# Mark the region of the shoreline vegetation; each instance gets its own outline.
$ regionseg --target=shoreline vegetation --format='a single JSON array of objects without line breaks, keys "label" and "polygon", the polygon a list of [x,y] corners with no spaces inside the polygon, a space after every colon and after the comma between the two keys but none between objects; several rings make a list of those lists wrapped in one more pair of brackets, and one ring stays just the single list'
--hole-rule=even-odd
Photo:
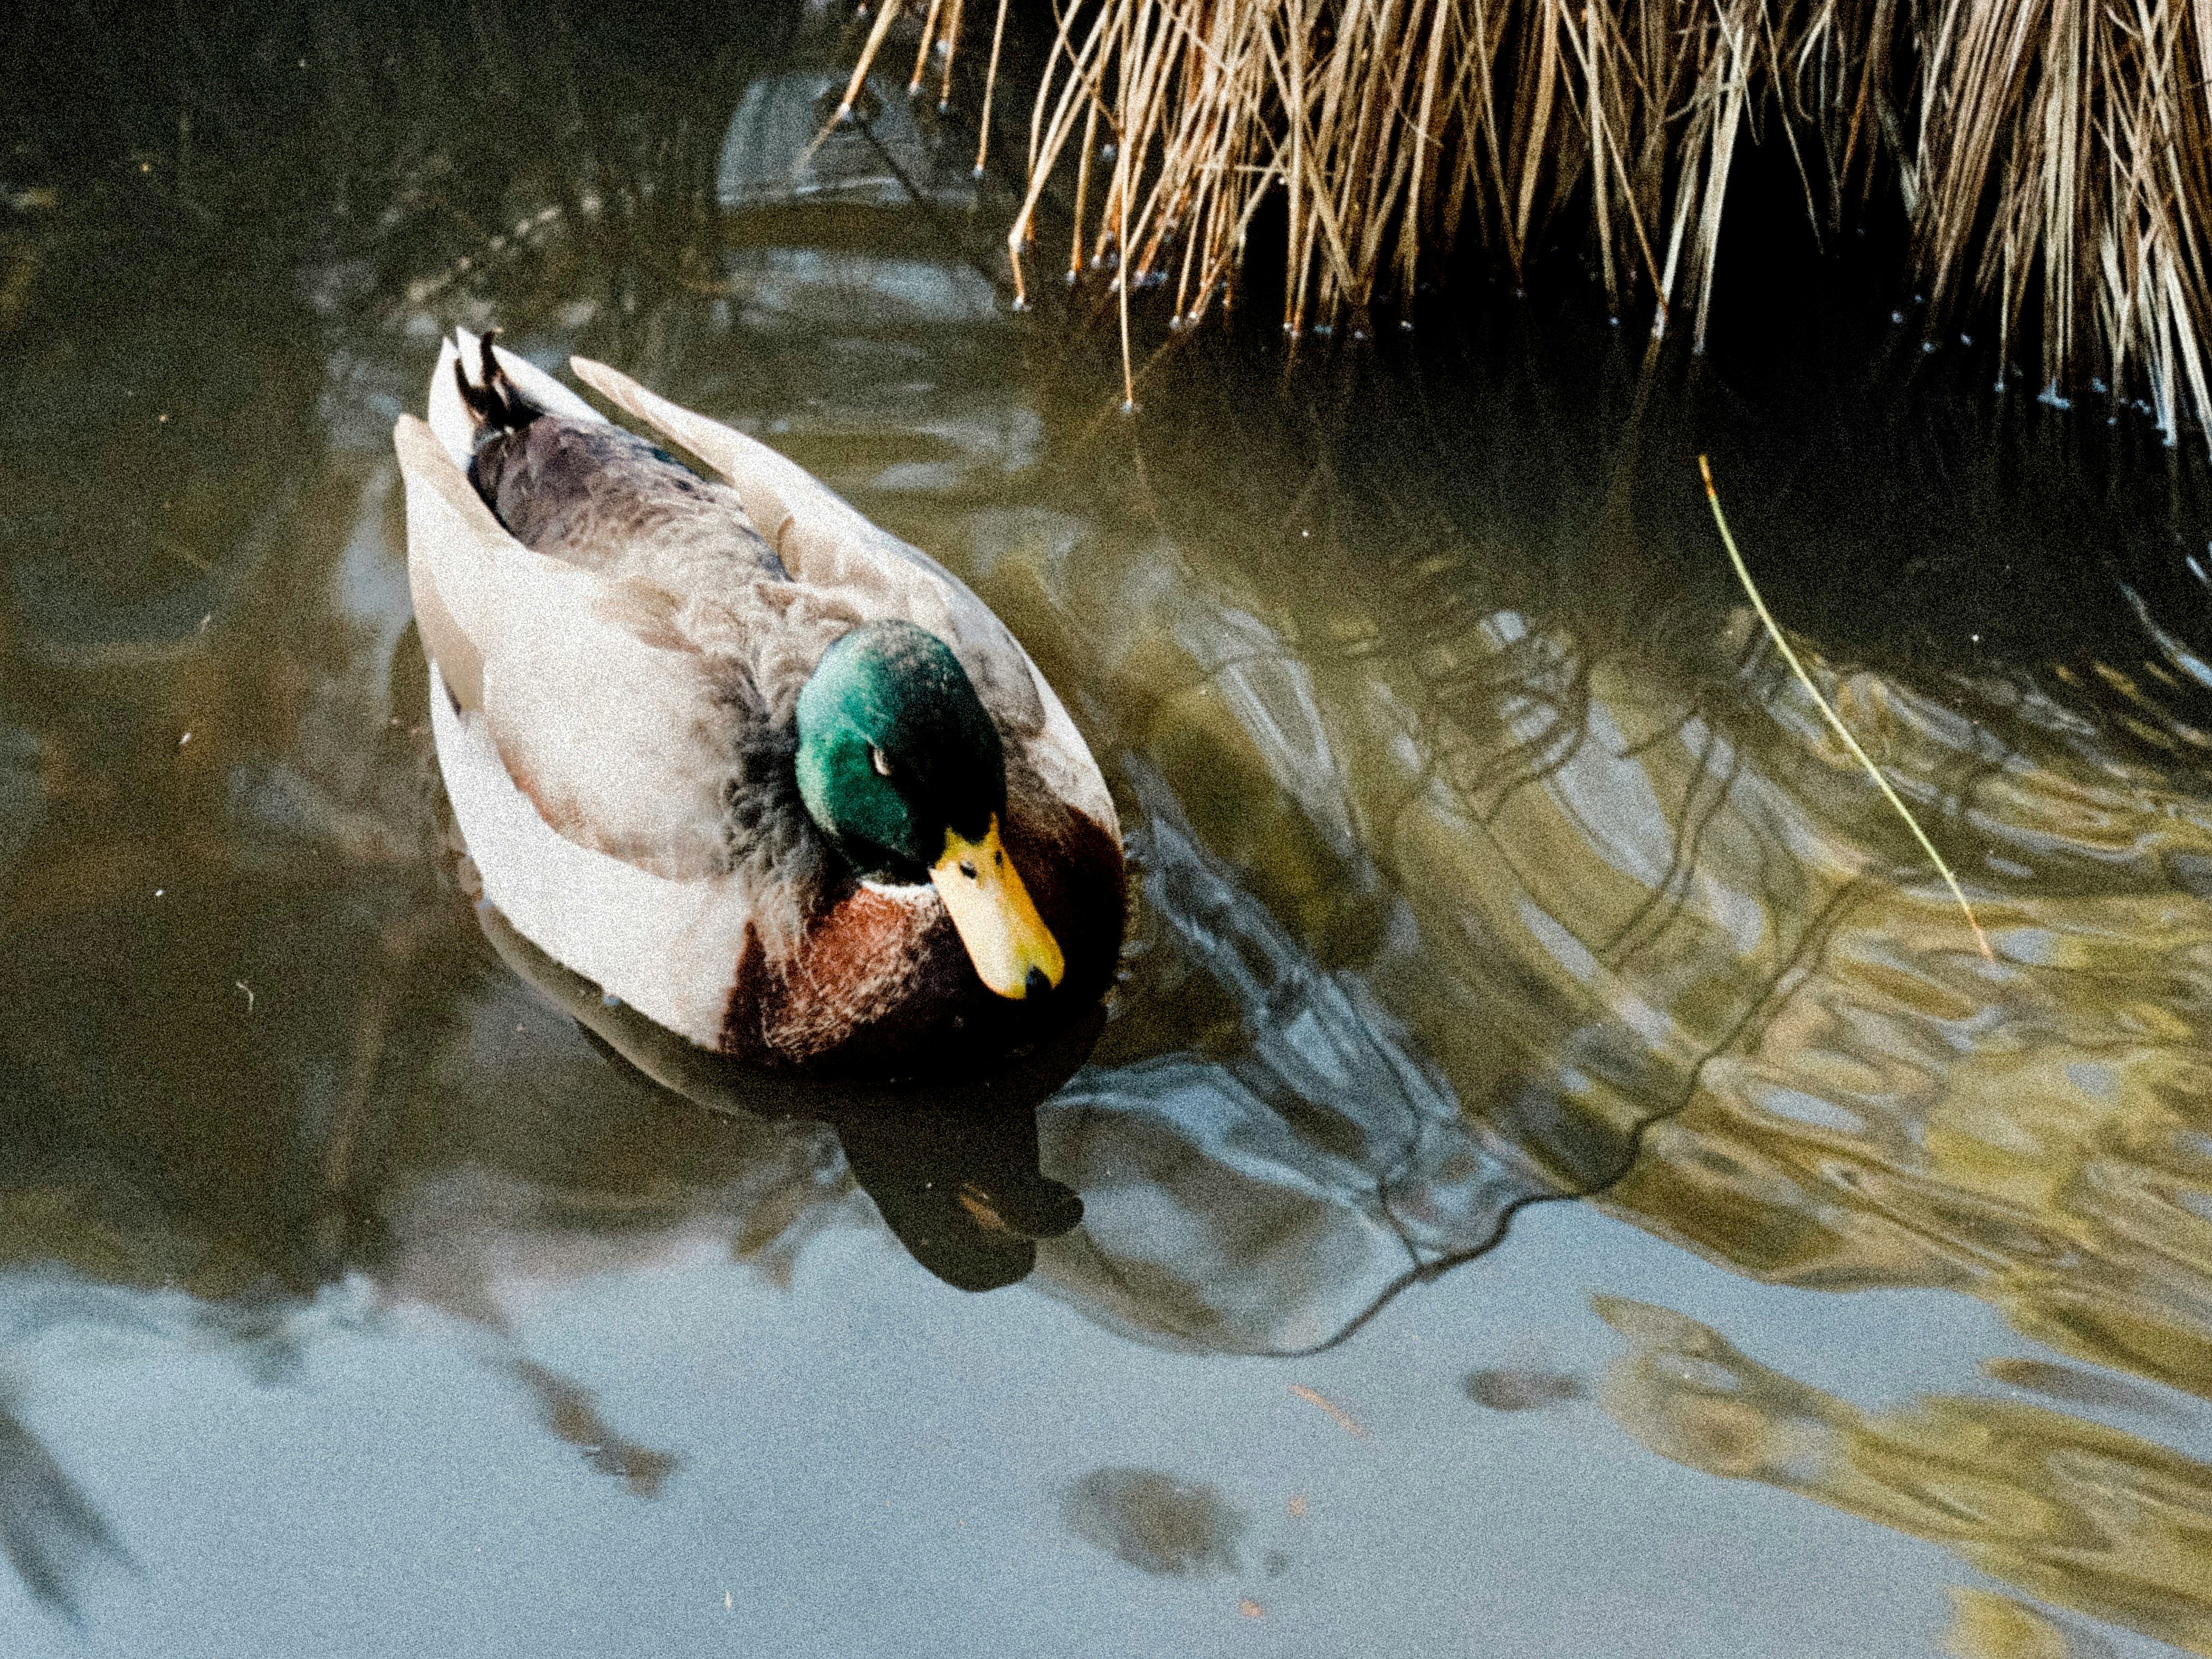
[{"label": "shoreline vegetation", "polygon": [[[1725,247],[1774,233],[1738,182],[1754,149],[1784,154],[1812,234],[1824,244],[1869,228],[1896,240],[1904,281],[1923,290],[1928,328],[1974,329],[1992,337],[2001,374],[2030,374],[2049,402],[2093,392],[2142,404],[2170,445],[2185,417],[2212,432],[2212,7],[2203,0],[1074,0],[1057,20],[1013,164],[1027,184],[1006,235],[1018,306],[1040,281],[1100,273],[1116,298],[1127,365],[1130,288],[1171,294],[1170,330],[1193,328],[1261,282],[1254,229],[1271,211],[1286,218],[1281,273],[1285,331],[1364,334],[1437,273],[1456,245],[1474,242],[1521,278],[1543,247],[1581,236],[1614,316],[1648,311],[1654,340],[1686,332],[1702,349]],[[978,169],[991,143],[1009,0],[890,0],[873,12],[838,118],[847,119],[876,64],[946,108],[960,53],[985,54]],[[1055,186],[1066,210],[1048,246],[1040,240],[1040,207]]]}]

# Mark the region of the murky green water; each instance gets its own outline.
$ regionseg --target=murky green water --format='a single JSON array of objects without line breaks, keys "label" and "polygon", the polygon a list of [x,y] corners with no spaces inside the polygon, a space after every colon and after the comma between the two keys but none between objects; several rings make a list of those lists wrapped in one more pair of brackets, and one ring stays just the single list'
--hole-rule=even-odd
[{"label": "murky green water", "polygon": [[[994,290],[1005,185],[968,179],[974,134],[909,119],[895,85],[870,143],[846,137],[794,170],[835,24],[795,13],[581,22],[309,4],[263,20],[32,23],[0,161],[0,1645],[11,1654],[1072,1653],[1975,1656],[2212,1651],[2212,508],[2202,465],[2122,414],[2012,403],[1986,416],[1897,366],[1793,380],[1757,348],[1640,380],[1617,339],[1486,307],[1508,320],[1281,349],[1204,342],[1157,361],[1122,418],[1109,336],[1082,292],[1028,319]],[[1140,888],[1125,980],[1093,1053],[1039,1105],[920,1132],[786,1098],[732,1116],[655,1088],[470,908],[427,732],[390,426],[416,406],[445,327],[495,325],[548,366],[574,349],[608,362],[797,457],[872,515],[965,574],[1023,636],[1085,729],[1116,792]],[[1973,895],[1996,960],[1771,653],[1726,573],[1692,459],[1710,450],[1740,534],[1824,681]],[[1019,1272],[924,1183],[1080,1193],[1083,1224],[1039,1246],[1020,1284],[978,1296],[945,1280]]]}]

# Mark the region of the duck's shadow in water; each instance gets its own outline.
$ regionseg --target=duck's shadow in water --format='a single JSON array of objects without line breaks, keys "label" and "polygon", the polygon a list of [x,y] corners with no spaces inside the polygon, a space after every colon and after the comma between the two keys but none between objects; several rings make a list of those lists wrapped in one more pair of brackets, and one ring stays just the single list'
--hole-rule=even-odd
[{"label": "duck's shadow in water", "polygon": [[1066,1234],[1083,1220],[1083,1202],[1074,1190],[1041,1174],[1036,1108],[1071,1078],[1090,1054],[1105,1022],[1103,1006],[1096,1006],[1033,1048],[969,1076],[945,1072],[908,1084],[797,1077],[708,1054],[656,1024],[530,944],[488,901],[474,907],[483,935],[514,972],[575,1020],[597,1050],[656,1086],[716,1114],[825,1122],[836,1133],[855,1182],[872,1198],[886,1224],[917,1261],[941,1280],[959,1289],[982,1291],[1018,1283],[1036,1267],[1037,1241]]}]

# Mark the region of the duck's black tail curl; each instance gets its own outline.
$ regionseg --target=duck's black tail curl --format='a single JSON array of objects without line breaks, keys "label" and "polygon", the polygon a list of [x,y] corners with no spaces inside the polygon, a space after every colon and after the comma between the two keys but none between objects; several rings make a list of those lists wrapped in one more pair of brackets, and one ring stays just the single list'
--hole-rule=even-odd
[{"label": "duck's black tail curl", "polygon": [[479,380],[471,382],[462,358],[457,356],[453,368],[459,394],[475,424],[477,446],[496,436],[520,431],[545,413],[519,390],[497,361],[494,347],[500,331],[489,329],[480,340]]}]

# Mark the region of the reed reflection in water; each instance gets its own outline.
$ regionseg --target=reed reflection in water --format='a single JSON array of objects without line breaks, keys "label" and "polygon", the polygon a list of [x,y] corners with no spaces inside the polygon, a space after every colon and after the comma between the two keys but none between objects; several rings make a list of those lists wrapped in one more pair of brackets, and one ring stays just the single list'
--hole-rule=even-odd
[{"label": "reed reflection in water", "polygon": [[2212,1466],[2136,1436],[2032,1405],[1985,1397],[1931,1395],[1895,1412],[1869,1413],[1760,1364],[1708,1328],[1662,1308],[1601,1297],[1597,1311],[1632,1344],[1607,1372],[1603,1401],[1612,1416],[1656,1452],[1716,1474],[1778,1485],[1893,1528],[1944,1543],[1979,1569],[2046,1601],[2079,1609],[2199,1653],[2212,1646],[2212,1588],[2203,1570],[2212,1547]]}]

